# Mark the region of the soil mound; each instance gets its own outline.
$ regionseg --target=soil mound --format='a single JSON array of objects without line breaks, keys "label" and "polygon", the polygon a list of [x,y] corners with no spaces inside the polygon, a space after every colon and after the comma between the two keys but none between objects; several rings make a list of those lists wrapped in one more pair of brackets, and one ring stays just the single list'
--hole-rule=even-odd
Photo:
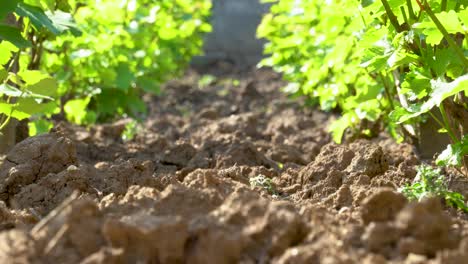
[{"label": "soil mound", "polygon": [[[414,178],[419,160],[409,145],[398,145],[385,136],[370,140],[362,139],[340,145],[331,143],[327,130],[329,115],[301,107],[279,92],[282,83],[277,75],[265,70],[244,74],[218,77],[210,86],[197,86],[198,74],[191,73],[181,80],[168,83],[163,96],[145,98],[151,107],[149,117],[132,140],[125,142],[119,137],[129,120],[122,120],[113,124],[97,125],[88,130],[65,123],[58,124],[52,133],[29,138],[18,144],[5,158],[0,168],[0,263],[9,263],[245,263],[464,263],[468,257],[468,222],[466,216],[445,207],[439,199],[431,198],[418,203],[408,201],[396,189]],[[457,189],[466,190],[467,184],[459,181]]]}]

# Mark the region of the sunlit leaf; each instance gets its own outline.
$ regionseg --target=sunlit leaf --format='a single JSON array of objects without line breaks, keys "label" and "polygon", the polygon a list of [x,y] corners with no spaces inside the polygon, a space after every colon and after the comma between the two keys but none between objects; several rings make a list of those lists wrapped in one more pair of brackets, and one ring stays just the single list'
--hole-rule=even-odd
[{"label": "sunlit leaf", "polygon": [[76,99],[68,101],[64,106],[64,109],[67,119],[77,124],[83,124],[87,123],[87,119],[88,111],[86,111],[86,109],[90,101],[89,97],[82,99]]},{"label": "sunlit leaf", "polygon": [[36,119],[38,120],[33,120],[28,123],[29,133],[30,136],[34,136],[42,134],[47,133],[53,128],[53,122],[43,119]]},{"label": "sunlit leaf", "polygon": [[54,12],[47,11],[46,13],[47,17],[51,20],[56,29],[61,33],[66,32],[64,31],[69,31],[75,36],[81,36],[82,32],[78,26],[75,22],[71,14],[70,13],[66,13],[59,10],[58,10]]},{"label": "sunlit leaf", "polygon": [[438,156],[436,161],[437,165],[442,166],[450,166],[461,167],[462,165],[463,157],[468,154],[468,136],[464,136],[461,141],[454,144],[452,144],[448,145],[446,149]]}]

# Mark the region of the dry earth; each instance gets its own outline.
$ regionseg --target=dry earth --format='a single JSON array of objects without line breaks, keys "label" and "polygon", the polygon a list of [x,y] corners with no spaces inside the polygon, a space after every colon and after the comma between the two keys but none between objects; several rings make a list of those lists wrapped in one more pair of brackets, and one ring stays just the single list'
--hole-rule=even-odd
[{"label": "dry earth", "polygon": [[[437,198],[411,204],[395,190],[416,176],[415,166],[421,163],[410,145],[397,145],[385,136],[371,140],[361,139],[342,145],[332,144],[326,128],[331,116],[305,108],[283,96],[278,90],[283,84],[278,76],[266,70],[245,74],[225,75],[222,65],[216,68],[219,79],[205,87],[197,87],[198,75],[192,72],[183,79],[168,84],[163,96],[146,98],[151,106],[150,116],[133,141],[123,143],[120,136],[128,119],[112,124],[95,126],[89,130],[64,123],[58,124],[51,133],[26,139],[9,152],[0,168],[0,263],[188,263],[192,264],[227,263],[377,263],[468,263],[468,219],[466,215],[445,207]],[[467,196],[468,190],[466,182],[456,180],[453,187]],[[240,78],[240,84],[236,86],[230,78]]]}]

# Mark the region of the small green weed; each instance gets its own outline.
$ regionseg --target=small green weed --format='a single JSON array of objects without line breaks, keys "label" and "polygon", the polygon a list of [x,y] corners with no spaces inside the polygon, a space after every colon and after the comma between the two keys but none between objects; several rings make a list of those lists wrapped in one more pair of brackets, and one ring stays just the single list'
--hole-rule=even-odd
[{"label": "small green weed", "polygon": [[453,167],[458,169],[462,167],[463,165],[463,159],[468,153],[468,135],[464,135],[461,140],[453,144],[448,145],[446,149],[437,157],[436,164],[440,166],[453,166]]},{"label": "small green weed", "polygon": [[121,138],[125,143],[134,139],[139,130],[138,122],[134,120],[133,120],[125,125],[125,129],[122,133]]},{"label": "small green weed", "polygon": [[240,86],[240,80],[238,79],[230,78],[226,78],[222,80],[221,83],[226,86],[232,86],[236,87]]},{"label": "small green weed", "polygon": [[259,187],[266,190],[267,192],[271,194],[275,194],[277,193],[275,189],[271,179],[265,176],[265,175],[260,174],[255,177],[250,178],[249,181],[252,188],[257,187]]},{"label": "small green weed", "polygon": [[202,89],[207,87],[211,85],[217,81],[217,77],[209,74],[204,74],[198,81],[198,87]]},{"label": "small green weed", "polygon": [[225,96],[229,95],[230,90],[226,88],[225,88],[223,89],[222,89],[218,91],[217,90],[217,95],[221,97],[225,97]]},{"label": "small green weed", "polygon": [[444,199],[447,205],[454,207],[468,213],[468,207],[465,202],[463,196],[459,193],[450,191],[448,188],[445,177],[441,173],[440,169],[435,169],[430,166],[426,165],[419,166],[417,175],[411,185],[407,185],[399,189],[399,192],[403,193],[409,200],[417,200],[419,201],[426,197],[436,196]]}]

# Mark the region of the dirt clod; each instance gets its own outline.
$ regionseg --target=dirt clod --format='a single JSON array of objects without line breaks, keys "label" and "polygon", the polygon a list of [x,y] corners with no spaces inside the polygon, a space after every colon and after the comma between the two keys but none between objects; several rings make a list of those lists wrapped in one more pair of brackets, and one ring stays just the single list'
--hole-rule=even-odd
[{"label": "dirt clod", "polygon": [[395,218],[398,213],[407,203],[407,199],[401,194],[394,191],[390,189],[382,189],[366,199],[363,203],[361,211],[362,219],[366,225],[371,222],[380,222],[391,221]]}]

